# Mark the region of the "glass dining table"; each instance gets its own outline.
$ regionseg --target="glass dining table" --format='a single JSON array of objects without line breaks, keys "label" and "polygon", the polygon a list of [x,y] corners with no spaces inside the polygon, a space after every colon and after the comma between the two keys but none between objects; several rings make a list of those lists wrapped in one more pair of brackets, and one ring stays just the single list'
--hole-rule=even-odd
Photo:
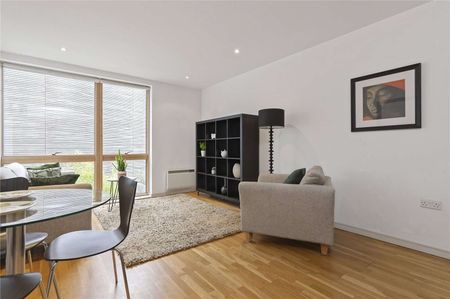
[{"label": "glass dining table", "polygon": [[[93,209],[106,203],[110,197],[108,194],[103,194],[94,200],[93,190],[83,189],[47,189],[45,190],[30,190],[31,194],[26,197],[10,200],[2,200],[0,203],[0,230],[6,229],[6,274],[16,274],[23,273],[25,268],[25,241],[26,225],[72,215]],[[19,205],[18,201],[24,203],[24,209],[15,211],[13,209],[8,210],[8,205],[13,206],[14,204]]]}]

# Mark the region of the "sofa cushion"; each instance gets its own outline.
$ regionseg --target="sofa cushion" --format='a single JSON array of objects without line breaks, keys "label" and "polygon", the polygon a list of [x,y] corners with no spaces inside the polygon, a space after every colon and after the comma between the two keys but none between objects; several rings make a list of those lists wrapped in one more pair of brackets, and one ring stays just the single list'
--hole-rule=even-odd
[{"label": "sofa cushion", "polygon": [[11,170],[15,175],[15,177],[23,177],[29,179],[29,177],[26,169],[22,164],[15,162],[4,166],[7,168]]},{"label": "sofa cushion", "polygon": [[306,173],[306,169],[304,168],[300,169],[297,169],[292,172],[284,181],[283,183],[286,184],[299,184],[305,175]]},{"label": "sofa cushion", "polygon": [[38,166],[32,167],[28,167],[27,170],[42,170],[52,168],[58,168],[60,167],[60,163],[58,162],[55,163],[45,164]]},{"label": "sofa cushion", "polygon": [[0,180],[8,179],[17,177],[14,172],[10,169],[6,167],[0,167]]},{"label": "sofa cushion", "polygon": [[56,177],[32,177],[31,180],[31,185],[34,186],[56,185],[69,184],[75,184],[78,179],[80,175],[78,174],[66,174],[68,175],[63,175]]},{"label": "sofa cushion", "polygon": [[36,169],[28,169],[28,172],[30,179],[37,178],[51,178],[60,177],[61,175],[61,168],[59,167],[53,167],[55,168]]},{"label": "sofa cushion", "polygon": [[303,178],[300,184],[303,185],[324,185],[326,181],[326,178],[322,168],[319,166],[314,166],[308,170],[306,174]]}]

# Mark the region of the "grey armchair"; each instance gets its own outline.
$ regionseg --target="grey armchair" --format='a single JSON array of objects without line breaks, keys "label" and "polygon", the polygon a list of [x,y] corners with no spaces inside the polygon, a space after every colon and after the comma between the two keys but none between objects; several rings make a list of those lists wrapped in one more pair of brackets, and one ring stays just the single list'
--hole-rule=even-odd
[{"label": "grey armchair", "polygon": [[325,185],[282,184],[288,175],[282,174],[261,174],[256,182],[243,182],[239,184],[241,220],[242,231],[249,233],[249,239],[251,240],[252,234],[256,233],[290,239],[306,241],[321,244],[321,253],[327,256],[329,246],[333,245],[334,239],[334,196],[335,192],[330,177],[325,177]]}]

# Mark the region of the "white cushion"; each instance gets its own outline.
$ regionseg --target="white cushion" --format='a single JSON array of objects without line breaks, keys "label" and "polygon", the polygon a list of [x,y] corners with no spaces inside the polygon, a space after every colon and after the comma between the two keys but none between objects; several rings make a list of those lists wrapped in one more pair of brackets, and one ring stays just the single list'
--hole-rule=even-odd
[{"label": "white cushion", "polygon": [[4,166],[10,169],[17,177],[23,177],[29,179],[28,173],[26,169],[22,164],[15,162]]},{"label": "white cushion", "polygon": [[319,166],[314,166],[308,170],[306,174],[303,178],[300,183],[300,185],[324,185],[326,181],[326,178],[322,168]]},{"label": "white cushion", "polygon": [[17,177],[16,176],[12,170],[6,167],[0,167],[0,180],[8,179],[13,178]]}]

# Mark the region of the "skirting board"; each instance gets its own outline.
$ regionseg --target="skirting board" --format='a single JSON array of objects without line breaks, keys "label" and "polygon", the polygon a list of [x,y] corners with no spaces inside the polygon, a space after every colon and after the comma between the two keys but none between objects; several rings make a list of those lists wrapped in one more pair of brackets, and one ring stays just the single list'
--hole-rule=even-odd
[{"label": "skirting board", "polygon": [[450,252],[443,250],[424,245],[413,242],[382,234],[373,232],[367,230],[346,225],[345,224],[335,223],[335,228],[351,232],[357,234],[369,237],[375,239],[390,243],[404,247],[418,251],[424,252],[429,254],[448,259],[450,259]]}]

